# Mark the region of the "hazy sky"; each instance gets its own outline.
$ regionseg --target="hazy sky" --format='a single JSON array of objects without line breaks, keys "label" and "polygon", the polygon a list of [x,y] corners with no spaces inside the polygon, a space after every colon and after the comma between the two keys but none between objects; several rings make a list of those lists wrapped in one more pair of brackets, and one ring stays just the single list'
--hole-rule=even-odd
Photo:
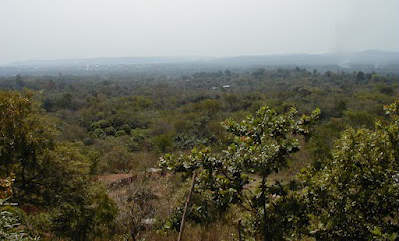
[{"label": "hazy sky", "polygon": [[130,56],[175,56],[190,55],[223,56],[254,54],[297,53],[313,53],[343,51],[354,51],[368,49],[399,50],[399,0],[0,0],[0,64],[21,60],[38,59],[97,57]]}]

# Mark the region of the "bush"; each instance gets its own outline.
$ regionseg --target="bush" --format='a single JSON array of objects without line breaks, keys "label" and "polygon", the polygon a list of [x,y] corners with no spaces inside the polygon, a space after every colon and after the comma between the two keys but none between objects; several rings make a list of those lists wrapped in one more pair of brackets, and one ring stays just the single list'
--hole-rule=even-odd
[{"label": "bush", "polygon": [[397,157],[399,156],[399,124],[399,102],[386,107],[387,113],[391,115],[392,121],[388,123],[376,122],[375,130],[363,129],[347,129],[336,143],[332,153],[332,160],[327,160],[323,169],[316,171],[309,169],[305,176],[306,194],[311,220],[310,235],[319,240],[396,240],[399,234],[398,212],[399,208],[399,184],[395,178],[399,173],[399,165]]},{"label": "bush", "polygon": [[52,228],[58,236],[68,238],[75,241],[83,241],[94,240],[98,238],[106,238],[111,236],[113,229],[114,222],[113,221],[117,214],[117,208],[114,202],[109,198],[104,190],[96,186],[92,186],[81,191],[81,195],[77,198],[77,202],[67,202],[63,203],[53,211],[52,224]]},{"label": "bush", "polygon": [[0,209],[0,240],[7,241],[30,241],[39,240],[39,238],[38,237],[34,237],[27,233],[25,231],[21,224],[22,224],[23,221],[18,214],[11,210],[4,210]]}]

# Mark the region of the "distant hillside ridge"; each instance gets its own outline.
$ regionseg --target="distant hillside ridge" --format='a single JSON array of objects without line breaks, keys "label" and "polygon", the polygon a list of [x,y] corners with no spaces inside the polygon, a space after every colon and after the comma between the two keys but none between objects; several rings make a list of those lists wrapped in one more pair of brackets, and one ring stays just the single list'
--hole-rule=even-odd
[{"label": "distant hillside ridge", "polygon": [[306,67],[315,66],[336,66],[344,70],[354,70],[363,69],[367,65],[367,69],[372,71],[380,69],[392,72],[399,72],[399,52],[375,50],[365,50],[367,51],[344,53],[304,54],[249,55],[226,57],[191,56],[175,57],[118,57],[96,58],[69,59],[51,60],[38,60],[22,61],[0,66],[0,76],[20,74],[45,74],[68,73],[81,74],[115,72],[142,70],[150,71],[155,65],[156,69],[160,66],[169,68],[182,67],[205,67],[218,68],[241,67],[264,66],[302,66]]}]

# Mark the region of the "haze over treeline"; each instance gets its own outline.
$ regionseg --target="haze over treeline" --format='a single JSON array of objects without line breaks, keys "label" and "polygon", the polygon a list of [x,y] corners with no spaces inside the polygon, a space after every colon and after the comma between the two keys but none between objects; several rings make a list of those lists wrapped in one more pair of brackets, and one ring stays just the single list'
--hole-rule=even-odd
[{"label": "haze over treeline", "polygon": [[257,0],[205,0],[201,1],[189,0],[164,1],[160,0],[133,1],[123,0],[54,0],[25,1],[21,0],[2,0],[0,4],[0,27],[1,31],[0,46],[0,64],[26,60],[104,57],[141,56],[224,56],[301,53],[352,52],[373,49],[397,51],[399,47],[399,16],[397,12],[399,1],[395,0],[378,1],[374,0],[328,0],[324,1],[312,0],[297,1],[293,0],[282,1],[274,0],[265,1]]},{"label": "haze over treeline", "polygon": [[243,241],[328,241],[345,240],[368,241],[399,241],[399,0],[62,0],[0,0],[0,241],[213,241],[220,240]]}]

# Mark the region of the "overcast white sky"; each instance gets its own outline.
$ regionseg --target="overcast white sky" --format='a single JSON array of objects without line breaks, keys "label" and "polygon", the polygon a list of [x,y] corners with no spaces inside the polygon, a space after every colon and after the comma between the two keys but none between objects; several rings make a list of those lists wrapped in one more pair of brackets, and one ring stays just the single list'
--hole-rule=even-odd
[{"label": "overcast white sky", "polygon": [[344,51],[355,51],[368,49],[399,50],[399,0],[0,0],[0,64],[21,60],[129,56],[184,56],[188,55],[215,56],[225,56],[255,54],[297,53],[314,53]]}]

